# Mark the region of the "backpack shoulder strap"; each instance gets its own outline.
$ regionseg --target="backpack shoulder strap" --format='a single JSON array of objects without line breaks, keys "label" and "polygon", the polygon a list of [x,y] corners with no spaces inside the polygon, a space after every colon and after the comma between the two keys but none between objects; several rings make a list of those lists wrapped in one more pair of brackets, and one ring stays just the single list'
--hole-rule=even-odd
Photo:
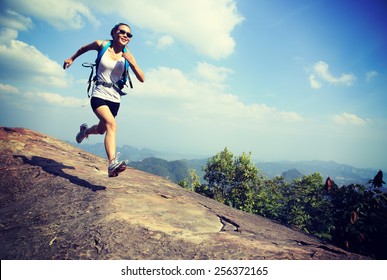
[{"label": "backpack shoulder strap", "polygon": [[[130,87],[133,88],[132,82],[129,74],[129,63],[125,58],[125,64],[124,77],[125,81],[128,80],[129,82]],[[124,53],[128,51],[126,47],[126,45],[123,49],[123,51]]]},{"label": "backpack shoulder strap", "polygon": [[101,46],[101,48],[98,52],[98,53],[95,63],[96,61],[96,67],[98,67],[98,65],[103,55],[106,51],[111,45],[111,40],[106,40],[108,41],[103,42]]},{"label": "backpack shoulder strap", "polygon": [[94,66],[97,74],[98,65],[103,55],[106,51],[111,45],[112,41],[110,40],[105,40],[101,45],[101,47],[99,51],[98,50],[98,54],[94,64],[90,63],[83,63],[82,66],[84,67],[91,68],[91,72],[89,76],[88,83],[87,92],[89,99],[90,97],[89,90],[90,90],[92,82],[93,82],[95,77],[93,79],[94,70]]}]

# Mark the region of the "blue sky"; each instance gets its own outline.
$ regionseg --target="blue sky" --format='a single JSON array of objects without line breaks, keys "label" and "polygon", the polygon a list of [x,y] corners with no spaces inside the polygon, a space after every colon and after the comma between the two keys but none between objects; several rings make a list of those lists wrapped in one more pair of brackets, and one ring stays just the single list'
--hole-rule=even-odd
[{"label": "blue sky", "polygon": [[[134,36],[129,46],[146,77],[145,83],[134,82],[134,89],[123,99],[117,119],[118,129],[118,144],[202,156],[211,156],[227,147],[235,154],[251,152],[254,159],[265,161],[288,160],[331,160],[355,166],[387,169],[387,32],[387,2],[383,0],[319,0],[315,1],[297,0],[177,0],[111,1],[41,0],[3,0],[0,5],[0,125],[26,127],[65,140],[73,141],[80,124],[86,122],[91,125],[97,121],[89,106],[81,107],[87,102],[86,83],[89,73],[81,64],[95,60],[96,52],[90,52],[78,58],[66,72],[62,68],[63,61],[75,53],[79,47],[97,39],[108,39],[111,28],[118,22],[126,22],[131,25]],[[89,138],[89,143],[103,142],[101,135]]]}]

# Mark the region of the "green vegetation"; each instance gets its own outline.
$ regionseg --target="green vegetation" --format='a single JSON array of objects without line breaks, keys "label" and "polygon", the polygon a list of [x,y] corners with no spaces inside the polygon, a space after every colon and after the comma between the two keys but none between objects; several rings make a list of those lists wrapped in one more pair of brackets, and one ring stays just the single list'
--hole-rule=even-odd
[{"label": "green vegetation", "polygon": [[338,187],[335,183],[328,189],[319,173],[304,176],[300,179],[295,179],[291,182],[286,182],[283,176],[265,180],[251,160],[251,154],[244,154],[236,157],[226,148],[208,160],[206,166],[202,169],[205,173],[204,178],[208,184],[201,184],[199,178],[194,170],[190,171],[189,178],[180,181],[179,185],[238,209],[263,216],[280,222],[285,225],[296,228],[331,242],[350,251],[370,256],[377,259],[387,259],[387,195],[379,190],[361,185],[353,185]]}]

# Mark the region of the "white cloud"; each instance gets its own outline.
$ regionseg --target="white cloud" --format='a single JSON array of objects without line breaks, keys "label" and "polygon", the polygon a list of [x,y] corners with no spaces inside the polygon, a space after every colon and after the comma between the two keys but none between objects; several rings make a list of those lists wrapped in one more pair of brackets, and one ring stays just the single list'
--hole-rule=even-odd
[{"label": "white cloud", "polygon": [[86,20],[95,25],[100,24],[93,14],[92,9],[104,14],[113,14],[117,17],[121,17],[131,24],[147,29],[157,34],[163,34],[156,44],[159,47],[166,47],[178,40],[193,46],[198,53],[217,59],[228,57],[234,50],[235,42],[231,35],[234,28],[244,20],[237,10],[235,0],[199,0],[195,1],[187,0],[176,1],[172,0],[159,1],[155,0],[141,1],[105,0],[86,1],[64,0],[60,1],[52,0],[19,1],[11,0],[3,0],[5,9],[13,12],[19,19],[14,22],[18,24],[18,31],[29,19],[25,15],[45,21],[59,29],[78,29],[84,27]]},{"label": "white cloud", "polygon": [[157,46],[158,48],[163,49],[169,46],[173,45],[174,41],[173,37],[169,35],[165,35],[161,37],[160,37],[158,41]]},{"label": "white cloud", "polygon": [[103,0],[92,1],[93,8],[103,13],[117,13],[130,23],[149,30],[156,33],[167,34],[177,40],[182,41],[191,45],[200,53],[213,58],[218,59],[229,56],[233,51],[236,43],[230,34],[236,26],[243,21],[243,17],[239,14],[236,8],[236,4],[234,0],[196,0],[198,1],[184,0],[179,1],[171,0],[126,1],[118,0],[105,1]]},{"label": "white cloud", "polygon": [[[40,17],[41,19],[49,21],[50,17],[57,17],[57,21],[53,20],[52,25],[60,24],[64,16],[58,16],[56,9],[63,8],[65,12],[67,7],[71,7],[73,3],[67,0],[59,2],[49,0],[47,1],[36,0],[38,1],[9,1],[7,0],[3,2],[4,10],[0,12],[0,23],[2,27],[0,31],[0,60],[1,82],[17,83],[21,86],[27,87],[32,84],[35,86],[46,86],[63,87],[67,86],[66,74],[61,65],[50,59],[36,48],[24,42],[17,40],[19,31],[27,31],[33,27],[33,23],[30,17]],[[76,3],[73,8],[75,9],[79,8]],[[52,6],[52,9],[47,9],[48,6]],[[65,23],[70,26],[72,23]],[[29,16],[23,15],[25,12]],[[72,18],[67,18],[72,22]]]},{"label": "white cloud", "polygon": [[366,124],[367,122],[367,120],[365,120],[353,114],[345,113],[341,113],[343,114],[338,114],[333,116],[333,120],[337,123],[343,125],[351,124],[352,125],[362,126]]},{"label": "white cloud", "polygon": [[18,13],[14,11],[9,10],[0,11],[0,44],[8,45],[12,40],[16,39],[18,35],[18,31],[26,31],[32,27],[32,20],[28,17],[23,16]]},{"label": "white cloud", "polygon": [[9,80],[18,81],[23,80],[23,83],[30,82],[38,84],[55,86],[56,87],[64,87],[67,85],[66,74],[60,65],[43,54],[33,46],[30,46],[23,42],[16,40],[11,40],[8,46],[4,45],[0,45],[0,59],[1,61],[0,70],[2,74],[2,80]]},{"label": "white cloud", "polygon": [[227,78],[229,74],[233,73],[233,70],[229,69],[230,68],[216,66],[205,62],[199,62],[197,65],[196,71],[199,76],[200,77],[205,79],[206,80],[215,82],[219,83],[224,82]]},{"label": "white cloud", "polygon": [[317,89],[321,88],[322,87],[321,83],[318,82],[315,76],[315,74],[314,76],[313,74],[309,76],[309,81],[312,88]]},{"label": "white cloud", "polygon": [[7,45],[9,45],[11,41],[16,39],[18,35],[18,33],[16,30],[4,28],[0,30],[0,44]]},{"label": "white cloud", "polygon": [[26,31],[32,28],[32,22],[31,18],[22,15],[14,11],[10,10],[4,10],[6,11],[1,11],[0,16],[0,25],[8,29],[10,29],[18,31]]},{"label": "white cloud", "polygon": [[323,81],[330,83],[328,84],[339,85],[345,85],[349,86],[353,84],[355,82],[356,78],[353,74],[342,74],[341,76],[337,77],[330,73],[329,66],[326,62],[322,61],[318,61],[314,66],[313,69],[313,74],[309,76],[310,83],[313,88],[319,88],[322,86],[320,82],[316,80],[319,78]]},{"label": "white cloud", "polygon": [[0,91],[1,93],[12,94],[18,94],[20,93],[19,89],[13,86],[8,84],[4,84],[0,83]]},{"label": "white cloud", "polygon": [[[151,114],[158,114],[167,118],[189,123],[196,122],[199,124],[204,120],[206,124],[220,122],[226,125],[225,129],[229,126],[250,126],[250,128],[260,123],[269,125],[280,124],[285,124],[291,122],[298,122],[303,120],[302,116],[294,112],[281,111],[263,104],[244,104],[236,95],[227,93],[223,91],[224,86],[219,86],[225,79],[222,74],[226,69],[203,63],[199,63],[195,72],[201,73],[202,77],[205,76],[207,80],[190,78],[190,76],[176,69],[161,67],[147,72],[147,82],[136,88],[136,95],[132,97],[148,103],[147,108],[154,108],[148,112]],[[218,70],[219,75],[210,76],[206,75],[208,71],[202,71],[207,67]],[[207,82],[209,78],[211,82]]]},{"label": "white cloud", "polygon": [[98,26],[98,22],[86,4],[80,3],[80,1],[68,0],[60,0],[62,1],[51,0],[18,1],[12,0],[2,0],[4,7],[12,11],[16,11],[17,14],[27,14],[32,17],[35,17],[47,22],[53,26],[60,29],[76,29],[83,28],[86,19],[93,24]]},{"label": "white cloud", "polygon": [[64,97],[60,95],[55,93],[43,92],[38,92],[36,93],[31,93],[32,99],[34,95],[35,96],[36,96],[48,103],[53,104],[57,106],[70,107],[79,107],[84,105],[86,100],[72,97]]},{"label": "white cloud", "polygon": [[[120,127],[131,126],[130,132],[123,132],[122,137],[129,137],[132,144],[159,149],[187,150],[199,148],[204,152],[208,151],[212,153],[227,146],[232,149],[237,147],[246,151],[252,151],[252,147],[261,147],[255,150],[256,156],[263,156],[258,151],[266,153],[269,151],[263,147],[275,147],[275,154],[284,152],[288,144],[283,144],[290,142],[304,134],[308,120],[296,112],[286,111],[264,104],[243,102],[237,95],[228,92],[222,76],[213,78],[198,74],[203,66],[216,69],[222,73],[222,68],[203,63],[198,65],[192,72],[183,72],[177,69],[164,67],[156,68],[146,72],[146,83],[134,85],[135,91],[122,99],[122,110],[118,120]],[[153,140],[156,134],[157,141]]]}]

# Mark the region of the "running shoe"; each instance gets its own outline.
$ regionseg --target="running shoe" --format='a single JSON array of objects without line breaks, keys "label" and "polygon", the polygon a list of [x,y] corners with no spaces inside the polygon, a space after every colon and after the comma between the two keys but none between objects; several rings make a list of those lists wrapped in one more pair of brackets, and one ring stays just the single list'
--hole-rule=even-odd
[{"label": "running shoe", "polygon": [[108,177],[114,177],[118,176],[119,173],[125,171],[127,166],[126,161],[119,161],[119,157],[120,153],[117,153],[115,159],[111,162],[109,163],[108,168]]},{"label": "running shoe", "polygon": [[85,133],[88,128],[87,124],[85,123],[80,126],[80,130],[78,134],[76,135],[76,139],[77,143],[81,143],[84,139],[84,138],[88,138],[87,137],[86,133]]}]

